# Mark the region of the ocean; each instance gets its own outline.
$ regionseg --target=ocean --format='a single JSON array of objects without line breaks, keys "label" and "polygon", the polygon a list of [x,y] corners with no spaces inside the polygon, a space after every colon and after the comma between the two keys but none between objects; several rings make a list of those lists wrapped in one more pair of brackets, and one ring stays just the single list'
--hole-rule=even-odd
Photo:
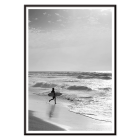
[{"label": "ocean", "polygon": [[34,92],[35,95],[44,97],[44,98],[49,95],[47,94],[50,93],[52,88],[55,88],[55,91],[58,92],[62,93],[62,95],[57,97],[57,98],[61,98],[63,102],[63,100],[67,100],[69,103],[68,107],[69,111],[95,119],[101,121],[112,122],[112,73],[109,71],[104,71],[84,72],[79,72],[59,71],[33,71],[35,72],[30,71],[28,75],[29,79],[29,89],[30,87],[33,89],[38,89],[38,92]]}]

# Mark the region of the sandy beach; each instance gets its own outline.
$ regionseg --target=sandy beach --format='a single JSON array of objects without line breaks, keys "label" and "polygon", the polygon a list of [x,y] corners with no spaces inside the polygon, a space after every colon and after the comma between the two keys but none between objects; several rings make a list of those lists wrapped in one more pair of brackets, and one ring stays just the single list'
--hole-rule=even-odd
[{"label": "sandy beach", "polygon": [[53,101],[49,103],[49,101],[50,97],[46,96],[45,97],[32,94],[33,93],[30,93],[29,98],[29,114],[28,112],[29,120],[29,131],[103,131],[101,132],[106,131],[111,132],[112,130],[112,124],[109,122],[99,121],[82,115],[74,113],[75,112],[70,112],[68,108],[69,102],[65,101],[62,99],[57,98],[57,103],[55,106],[54,101]]},{"label": "sandy beach", "polygon": [[32,131],[64,131],[66,130],[62,128],[52,124],[44,121],[34,116],[33,115],[33,111],[29,111],[29,130]]}]

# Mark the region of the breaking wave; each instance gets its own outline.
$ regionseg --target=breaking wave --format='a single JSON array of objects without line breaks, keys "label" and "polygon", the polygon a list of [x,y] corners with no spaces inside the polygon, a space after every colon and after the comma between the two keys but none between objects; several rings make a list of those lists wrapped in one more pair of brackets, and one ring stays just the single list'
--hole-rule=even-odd
[{"label": "breaking wave", "polygon": [[81,90],[92,91],[92,89],[85,86],[71,86],[66,89],[71,90]]},{"label": "breaking wave", "polygon": [[52,84],[48,83],[50,84],[42,82],[39,82],[35,84],[31,87],[35,87],[48,88],[52,88],[58,86],[56,84]]}]

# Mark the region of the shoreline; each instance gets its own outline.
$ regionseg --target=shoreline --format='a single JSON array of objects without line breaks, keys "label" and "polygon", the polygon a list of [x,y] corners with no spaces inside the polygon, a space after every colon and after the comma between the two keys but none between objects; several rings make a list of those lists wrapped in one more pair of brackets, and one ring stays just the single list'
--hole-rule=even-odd
[{"label": "shoreline", "polygon": [[[49,103],[49,101],[48,103],[49,97],[44,98],[40,96],[39,98],[37,95],[31,95],[30,93],[29,102],[29,109],[32,113],[32,117],[33,116],[43,121],[43,122],[47,122],[46,123],[47,128],[49,125],[47,124],[50,124],[60,128],[61,129],[60,131],[99,131],[104,131],[111,132],[112,130],[112,124],[107,122],[103,122],[98,120],[93,119],[89,117],[74,113],[74,112],[69,111],[67,105],[70,103],[68,102],[62,102],[64,101],[58,98],[57,100],[57,104],[55,106],[53,102]],[[29,112],[29,116],[31,116],[31,115]],[[33,118],[32,118],[30,119],[35,119]],[[35,131],[37,131],[36,129]],[[49,131],[51,131],[50,129]],[[54,129],[53,131],[55,131]],[[57,131],[59,131],[58,129]],[[35,120],[36,122],[36,119]]]}]

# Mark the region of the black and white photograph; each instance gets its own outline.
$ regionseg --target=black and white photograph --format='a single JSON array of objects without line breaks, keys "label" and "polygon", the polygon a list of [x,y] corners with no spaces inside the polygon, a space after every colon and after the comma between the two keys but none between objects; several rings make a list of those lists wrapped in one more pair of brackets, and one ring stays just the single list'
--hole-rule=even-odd
[{"label": "black and white photograph", "polygon": [[116,58],[116,5],[24,5],[24,90],[24,135],[100,135],[116,135]]},{"label": "black and white photograph", "polygon": [[21,1],[17,0],[9,1],[1,1],[1,18],[0,65],[0,94],[0,133],[0,140],[44,140],[49,139],[54,140],[95,140],[140,140],[139,132],[140,116],[140,94],[139,90],[140,84],[139,80],[140,78],[140,38],[140,20],[139,16],[140,10],[138,0],[129,1],[115,0],[88,0],[84,1],[72,0],[53,0],[49,1],[43,0],[27,0]]}]

